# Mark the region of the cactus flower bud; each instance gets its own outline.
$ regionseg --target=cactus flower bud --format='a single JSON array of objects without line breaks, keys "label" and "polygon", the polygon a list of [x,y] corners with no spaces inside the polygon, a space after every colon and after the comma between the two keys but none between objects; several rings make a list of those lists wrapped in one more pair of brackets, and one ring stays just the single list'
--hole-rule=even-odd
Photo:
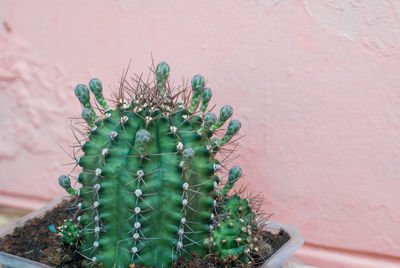
[{"label": "cactus flower bud", "polygon": [[221,109],[220,111],[220,115],[217,121],[210,129],[212,131],[213,131],[219,128],[232,116],[233,112],[233,110],[231,106],[229,105],[224,105]]},{"label": "cactus flower bud", "polygon": [[202,104],[201,111],[203,114],[205,113],[208,106],[208,104],[212,96],[212,92],[210,88],[205,88],[202,95]]},{"label": "cactus flower bud", "polygon": [[197,132],[200,135],[204,135],[209,129],[217,120],[217,118],[215,114],[213,113],[207,113],[204,118],[203,125]]},{"label": "cactus flower bud", "polygon": [[159,93],[162,95],[160,96],[164,96],[165,92],[165,83],[168,78],[169,72],[170,72],[170,68],[168,64],[164,62],[160,62],[156,67],[156,71],[155,69]]}]

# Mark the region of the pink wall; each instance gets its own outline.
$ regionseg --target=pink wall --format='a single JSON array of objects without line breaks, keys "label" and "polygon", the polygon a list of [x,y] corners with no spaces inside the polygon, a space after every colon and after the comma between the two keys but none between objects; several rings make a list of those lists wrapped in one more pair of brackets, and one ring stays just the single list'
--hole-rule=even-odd
[{"label": "pink wall", "polygon": [[3,0],[0,4],[0,23],[7,22],[11,31],[0,25],[0,174],[0,203],[33,208],[62,193],[56,182],[58,175],[69,170],[59,164],[71,162],[57,144],[68,146],[73,140],[67,117],[79,117],[80,107],[72,92],[75,84],[89,81],[92,76],[100,77],[107,89],[106,95],[110,96],[110,89],[116,88],[123,68],[133,59],[131,71],[142,72],[151,62],[151,52],[157,61],[166,60],[172,68],[172,79],[179,82],[182,74],[186,79],[199,72],[205,76],[214,93],[213,101],[220,106],[230,103],[235,109],[235,116],[243,122],[242,134],[247,134],[241,145],[241,158],[235,162],[241,164],[246,174],[245,180],[255,192],[261,190],[267,201],[264,210],[275,213],[271,219],[298,226],[306,238],[306,245],[297,255],[305,262],[323,267],[400,267],[400,261],[400,37],[400,3],[395,0],[270,0],[248,1],[116,1],[19,1]]}]

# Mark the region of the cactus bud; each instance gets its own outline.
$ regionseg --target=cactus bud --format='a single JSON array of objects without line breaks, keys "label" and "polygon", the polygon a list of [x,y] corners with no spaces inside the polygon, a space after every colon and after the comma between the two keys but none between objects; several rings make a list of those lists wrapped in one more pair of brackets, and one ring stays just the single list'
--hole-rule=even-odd
[{"label": "cactus bud", "polygon": [[223,146],[225,144],[240,130],[241,126],[241,125],[240,121],[236,120],[232,120],[229,124],[226,133],[219,143],[219,147]]},{"label": "cactus bud", "polygon": [[156,67],[156,76],[158,87],[159,93],[163,96],[164,96],[165,90],[165,83],[168,77],[170,70],[170,68],[168,64],[164,62],[160,62]]},{"label": "cactus bud", "polygon": [[60,186],[66,190],[69,194],[74,195],[78,195],[78,190],[76,190],[71,187],[71,183],[69,177],[65,175],[61,175],[58,179],[58,182]]},{"label": "cactus bud", "polygon": [[136,134],[135,144],[137,148],[136,148],[138,152],[142,155],[146,153],[148,143],[150,142],[151,136],[150,138],[150,133],[145,129],[140,129]]},{"label": "cactus bud", "polygon": [[192,99],[191,105],[188,110],[191,113],[193,113],[196,109],[199,103],[200,99],[200,97],[204,88],[205,82],[205,80],[203,76],[198,74],[193,77],[191,82],[193,94]]},{"label": "cactus bud", "polygon": [[185,148],[182,153],[183,160],[181,164],[182,169],[183,168],[187,168],[189,165],[195,154],[195,151],[191,148]]},{"label": "cactus bud", "polygon": [[100,80],[96,78],[94,78],[89,81],[89,87],[92,92],[95,96],[95,97],[98,102],[106,112],[110,110],[110,109],[107,103],[105,102],[104,97],[102,93],[103,88]]},{"label": "cactus bud", "polygon": [[92,92],[95,96],[101,95],[103,89],[102,84],[100,80],[96,78],[94,78],[89,81],[89,87]]},{"label": "cactus bud", "polygon": [[200,135],[204,135],[209,129],[217,120],[217,118],[215,114],[213,113],[207,113],[204,118],[203,125],[197,132]]},{"label": "cactus bud", "polygon": [[98,119],[90,103],[90,95],[89,90],[86,85],[80,84],[79,84],[75,87],[75,91],[74,91],[76,96],[81,103],[83,107],[89,110],[93,119],[93,121],[97,121]]},{"label": "cactus bud", "polygon": [[242,169],[238,166],[235,166],[231,167],[231,168],[229,172],[228,178],[229,182],[236,182],[242,175]]},{"label": "cactus bud", "polygon": [[80,84],[78,84],[75,88],[75,94],[79,101],[85,106],[85,104],[89,102],[90,98],[89,90],[86,85]]},{"label": "cactus bud", "polygon": [[95,123],[94,122],[94,118],[92,113],[90,109],[84,108],[82,111],[81,115],[83,119],[84,119],[91,129],[95,129],[96,127]]},{"label": "cactus bud", "polygon": [[199,74],[193,77],[191,82],[192,88],[193,91],[198,92],[203,90],[205,84],[205,80],[203,76]]},{"label": "cactus bud", "polygon": [[220,111],[220,115],[217,121],[210,129],[212,131],[213,131],[217,129],[223,125],[232,115],[233,114],[233,110],[231,106],[230,105],[226,105],[222,107]]},{"label": "cactus bud", "polygon": [[71,186],[70,180],[68,176],[64,175],[61,175],[58,179],[58,181],[59,185],[65,189],[70,188]]},{"label": "cactus bud", "polygon": [[202,103],[201,112],[204,114],[208,106],[208,104],[212,96],[212,92],[210,88],[205,88],[202,95]]},{"label": "cactus bud", "polygon": [[182,154],[183,158],[185,161],[189,161],[194,157],[195,151],[191,148],[187,148],[185,149],[184,149]]}]

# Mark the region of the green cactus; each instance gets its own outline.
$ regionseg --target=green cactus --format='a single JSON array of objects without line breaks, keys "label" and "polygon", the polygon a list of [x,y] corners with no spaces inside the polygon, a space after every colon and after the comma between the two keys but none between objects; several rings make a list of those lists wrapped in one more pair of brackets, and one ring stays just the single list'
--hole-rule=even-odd
[{"label": "green cactus", "polygon": [[220,256],[224,258],[230,255],[236,256],[241,262],[248,263],[251,259],[251,254],[255,252],[253,242],[258,229],[258,225],[256,221],[256,213],[253,212],[248,200],[241,198],[237,195],[227,197],[226,195],[220,209],[218,223],[216,229],[212,232],[212,236],[214,243],[214,251]]},{"label": "green cactus", "polygon": [[[80,143],[83,154],[76,163],[83,169],[76,179],[83,186],[78,190],[72,189],[69,177],[62,175],[58,182],[69,194],[76,195],[85,201],[78,204],[78,208],[83,214],[76,219],[80,227],[80,254],[88,259],[90,265],[99,264],[105,267],[126,267],[131,263],[162,267],[168,266],[180,256],[186,256],[193,252],[203,254],[209,250],[206,241],[213,237],[216,241],[225,234],[225,223],[233,222],[234,226],[242,228],[247,221],[241,222],[243,215],[236,212],[237,206],[243,207],[248,215],[248,208],[234,198],[227,198],[227,193],[241,175],[241,170],[237,166],[231,169],[228,183],[218,192],[220,179],[217,175],[222,166],[216,158],[218,150],[227,143],[240,130],[240,121],[231,120],[226,133],[221,139],[211,138],[215,130],[221,127],[232,116],[232,109],[228,104],[222,108],[220,118],[211,112],[204,115],[212,95],[210,88],[205,88],[205,78],[199,74],[192,78],[192,97],[190,101],[181,90],[172,91],[167,82],[170,68],[164,61],[155,67],[154,82],[145,82],[139,79],[133,87],[123,79],[115,110],[110,109],[102,94],[102,85],[99,79],[92,79],[89,83],[89,87],[101,107],[101,116],[96,115],[90,103],[89,90],[85,85],[77,85],[75,93],[83,107],[82,116],[89,126],[85,140]],[[232,249],[217,243],[214,247],[223,258],[228,253],[242,255],[242,250],[238,250],[235,244]],[[224,203],[222,210],[223,215],[230,211],[230,221],[217,213],[216,205],[221,198],[228,201]],[[131,97],[128,103],[123,90]]]},{"label": "green cactus", "polygon": [[72,245],[73,244],[76,242],[79,236],[79,231],[80,231],[77,224],[71,219],[69,220],[65,220],[63,224],[59,228],[60,232],[58,233],[61,235],[63,243]]}]

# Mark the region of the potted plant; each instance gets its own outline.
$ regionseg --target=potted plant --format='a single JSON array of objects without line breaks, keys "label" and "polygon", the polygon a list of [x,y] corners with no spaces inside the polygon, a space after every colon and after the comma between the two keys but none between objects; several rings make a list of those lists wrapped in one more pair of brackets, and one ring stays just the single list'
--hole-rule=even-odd
[{"label": "potted plant", "polygon": [[[108,267],[133,267],[137,265],[161,267],[169,267],[183,258],[215,256],[231,265],[244,265],[268,267],[279,267],[286,260],[278,254],[292,254],[303,242],[301,235],[297,236],[296,230],[287,226],[267,223],[259,211],[259,204],[251,197],[243,198],[240,193],[228,194],[243,174],[239,166],[227,167],[227,159],[233,151],[230,143],[242,125],[237,119],[230,120],[234,111],[228,104],[222,107],[218,116],[208,109],[212,93],[211,89],[205,87],[205,78],[196,74],[191,81],[191,90],[187,87],[171,88],[168,77],[171,68],[165,62],[161,62],[153,70],[154,80],[143,80],[138,76],[128,82],[123,76],[113,110],[103,96],[101,82],[97,78],[90,80],[89,87],[80,83],[75,89],[75,94],[83,107],[81,115],[87,125],[86,129],[80,132],[85,137],[77,138],[76,148],[82,155],[75,161],[82,171],[78,174],[71,173],[59,177],[58,182],[73,197],[74,214],[60,226],[59,231],[63,243],[76,248],[77,254],[83,259],[82,266]],[[271,257],[271,248],[264,238],[268,229],[282,229],[289,234],[287,243]],[[97,113],[90,101],[90,91],[96,100]],[[229,119],[226,131],[220,130]],[[0,260],[12,257],[3,253]],[[73,179],[80,187],[70,185]],[[286,246],[286,253],[282,251]]]}]

